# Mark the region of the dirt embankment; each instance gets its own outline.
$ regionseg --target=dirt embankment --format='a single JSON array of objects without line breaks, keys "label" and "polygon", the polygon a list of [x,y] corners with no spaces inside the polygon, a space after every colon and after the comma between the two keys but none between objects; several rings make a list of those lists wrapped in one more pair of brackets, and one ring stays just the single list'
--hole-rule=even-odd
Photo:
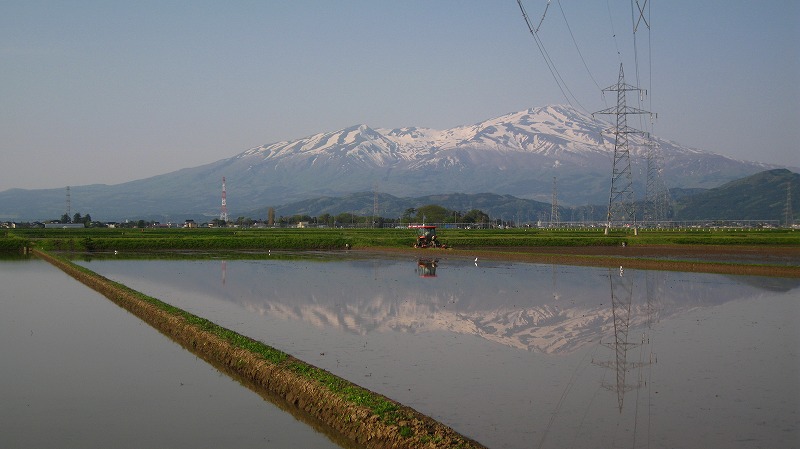
[{"label": "dirt embankment", "polygon": [[[334,440],[346,446],[369,448],[484,448],[480,444],[459,434],[452,429],[412,409],[289,356],[279,363],[274,363],[253,352],[237,346],[189,321],[183,316],[163,309],[137,296],[136,292],[64,260],[36,250],[37,255],[135,315],[201,358],[235,376],[247,386],[295,415],[334,436]],[[381,413],[361,404],[376,400],[385,405],[386,412]],[[313,371],[326,379],[327,384],[311,377],[298,373],[298,367],[305,372]],[[341,391],[351,391],[350,398]]]}]

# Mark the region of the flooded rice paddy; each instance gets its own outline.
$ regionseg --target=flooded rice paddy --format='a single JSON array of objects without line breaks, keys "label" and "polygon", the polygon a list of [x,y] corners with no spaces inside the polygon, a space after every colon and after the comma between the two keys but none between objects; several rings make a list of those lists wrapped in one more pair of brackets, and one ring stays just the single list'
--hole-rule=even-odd
[{"label": "flooded rice paddy", "polygon": [[[277,348],[408,405],[493,448],[704,447],[797,447],[800,442],[800,329],[800,280],[480,261],[451,258],[355,257],[338,254],[311,254],[307,257],[248,260],[149,260],[93,259],[79,263],[105,276]],[[18,395],[13,407],[3,406],[2,422],[28,422],[19,414],[31,405],[21,392],[40,384],[56,383],[49,390],[76,390],[35,401],[45,422],[53,421],[85,396],[99,403],[85,414],[102,417],[122,439],[150,425],[164,408],[202,442],[226,438],[229,432],[254,443],[274,435],[269,426],[293,432],[261,398],[223,376],[100,297],[41,261],[2,264],[2,359],[20,360],[13,370],[2,364],[3,396]],[[296,447],[323,447],[331,442],[312,432],[303,438],[321,438]],[[85,386],[69,386],[91,367],[97,371]],[[47,344],[35,344],[30,325],[47,332]],[[120,398],[119,386],[152,393]],[[182,381],[203,372],[189,393]],[[54,358],[59,363],[46,367],[35,362]],[[201,410],[201,418],[175,416]],[[25,343],[21,348],[7,343],[8,338]],[[23,307],[19,302],[34,302],[37,308]],[[136,408],[153,408],[141,417]],[[206,405],[193,403],[210,396]]]},{"label": "flooded rice paddy", "polygon": [[43,260],[0,260],[0,431],[0,448],[193,448],[216,447],[256,448],[334,448],[339,447],[324,436],[210,366],[106,299]]}]

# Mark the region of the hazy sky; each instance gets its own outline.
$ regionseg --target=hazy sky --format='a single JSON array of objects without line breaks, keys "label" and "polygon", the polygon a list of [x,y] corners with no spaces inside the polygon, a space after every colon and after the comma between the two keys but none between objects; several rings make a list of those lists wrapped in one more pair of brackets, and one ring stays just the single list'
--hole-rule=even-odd
[{"label": "hazy sky", "polygon": [[[616,83],[621,61],[629,84],[635,84],[638,58],[639,84],[650,89],[644,107],[658,113],[653,133],[681,144],[747,160],[800,167],[800,1],[648,0],[651,30],[641,24],[636,34],[638,57],[634,59],[631,0],[552,0],[539,29],[539,38],[572,95],[568,101],[558,87],[525,24],[515,0],[463,0],[119,1],[0,1],[0,188],[49,188],[99,183],[114,184],[217,161],[256,146],[361,124],[377,127],[421,126],[441,129],[473,123],[525,108],[568,103],[592,113],[615,101],[601,96],[600,89]],[[539,25],[547,0],[523,1],[534,27]]]}]

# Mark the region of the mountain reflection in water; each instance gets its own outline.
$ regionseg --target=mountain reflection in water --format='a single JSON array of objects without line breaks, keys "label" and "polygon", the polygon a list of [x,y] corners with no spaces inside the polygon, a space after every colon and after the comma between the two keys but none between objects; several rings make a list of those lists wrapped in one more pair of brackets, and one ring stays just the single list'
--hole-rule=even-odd
[{"label": "mountain reflection in water", "polygon": [[798,280],[650,271],[499,262],[447,257],[447,252],[419,252],[420,257],[354,258],[345,254],[313,254],[310,258],[243,260],[94,260],[81,263],[101,274],[277,348],[419,410],[489,446],[506,448],[683,447],[694,449],[713,447],[795,447],[798,414],[796,303]]},{"label": "mountain reflection in water", "polygon": [[619,271],[581,267],[493,262],[475,262],[459,259],[361,259],[335,260],[317,258],[313,260],[269,260],[109,262],[102,271],[126,272],[119,264],[136,264],[137,275],[151,282],[164,283],[187,292],[193,291],[235,303],[255,313],[282,320],[301,321],[319,327],[330,327],[361,335],[373,332],[418,332],[439,331],[473,335],[514,348],[546,353],[569,353],[594,342],[612,337],[620,322],[614,300],[622,287],[629,309],[624,320],[627,328],[642,328],[653,322],[700,307],[707,307],[758,294],[759,290],[786,291],[799,287],[800,281],[792,279],[736,278],[745,282],[727,282],[725,276],[623,269]]}]

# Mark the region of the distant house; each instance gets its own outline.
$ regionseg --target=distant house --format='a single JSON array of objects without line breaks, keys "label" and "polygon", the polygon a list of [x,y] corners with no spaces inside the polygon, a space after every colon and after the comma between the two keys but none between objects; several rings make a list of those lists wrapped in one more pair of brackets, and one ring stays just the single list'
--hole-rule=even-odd
[{"label": "distant house", "polygon": [[185,228],[196,228],[197,226],[196,222],[195,221],[191,219],[186,219],[183,226]]}]

